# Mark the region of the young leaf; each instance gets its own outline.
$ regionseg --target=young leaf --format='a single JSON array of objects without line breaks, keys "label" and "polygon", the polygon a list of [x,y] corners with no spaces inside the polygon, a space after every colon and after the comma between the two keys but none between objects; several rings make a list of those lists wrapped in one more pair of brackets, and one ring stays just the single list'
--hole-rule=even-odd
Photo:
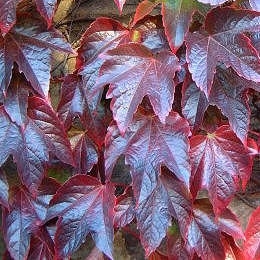
[{"label": "young leaf", "polygon": [[177,0],[173,1],[171,0],[162,1],[162,10],[163,22],[168,40],[172,50],[175,52],[183,43],[185,34],[188,30],[193,13],[198,9],[198,2],[193,0]]},{"label": "young leaf", "polygon": [[174,83],[173,78],[176,71],[180,69],[177,57],[173,54],[167,51],[164,51],[154,55],[150,50],[139,44],[131,43],[123,45],[109,51],[105,54],[105,61],[100,70],[100,76],[95,87],[96,91],[110,82],[110,87],[106,98],[112,98],[111,107],[115,119],[121,132],[124,133],[131,122],[133,115],[136,111],[144,96],[148,96],[156,114],[160,119],[163,124],[171,109],[174,96]]},{"label": "young leaf", "polygon": [[55,10],[56,8],[57,0],[35,0],[37,7],[37,9],[44,18],[46,21],[48,25],[48,27],[50,27],[52,23],[52,19],[54,15]]},{"label": "young leaf", "polygon": [[247,32],[256,32],[260,30],[260,14],[256,12],[248,10],[238,10],[228,7],[223,8],[217,8],[208,13],[205,22],[205,31],[196,32],[187,34],[186,40],[189,69],[192,74],[193,79],[201,90],[205,92],[206,96],[208,97],[210,93],[216,68],[219,62],[223,62],[228,67],[232,66],[233,69],[241,76],[245,78],[256,82],[260,82],[260,60],[257,52],[250,42],[247,36],[242,33]]},{"label": "young leaf", "polygon": [[113,224],[114,190],[112,184],[103,185],[96,179],[92,177],[84,175],[75,175],[66,182],[58,191],[50,203],[50,208],[48,214],[49,218],[59,216],[55,238],[55,246],[57,257],[63,258],[72,254],[84,241],[87,236],[90,232],[96,244],[96,246],[108,256],[112,257]]},{"label": "young leaf", "polygon": [[66,133],[64,127],[62,123],[59,119],[56,112],[53,109],[47,102],[46,100],[36,97],[29,98],[28,115],[33,121],[37,125],[39,133],[46,139],[49,150],[53,152],[59,159],[65,163],[73,165],[74,161],[71,147]]},{"label": "young leaf", "polygon": [[26,77],[30,82],[32,86],[41,96],[46,98],[48,96],[51,64],[51,54],[53,50],[56,50],[66,52],[73,52],[73,51],[68,43],[64,41],[62,35],[55,30],[46,31],[41,21],[34,19],[28,18],[16,24],[8,34],[6,34],[4,38],[0,36],[0,64],[1,62],[0,71],[2,71],[0,78],[0,91],[4,92],[7,88],[11,79],[11,72],[14,61],[18,64],[20,71],[23,72]]},{"label": "young leaf", "polygon": [[220,239],[220,233],[218,227],[215,222],[215,217],[211,205],[207,199],[201,199],[196,201],[193,207],[193,218],[188,227],[187,240],[192,249],[194,249],[198,256],[204,259],[213,259],[220,260],[225,259],[225,254],[223,246]]},{"label": "young leaf", "polygon": [[3,210],[3,232],[6,245],[8,250],[13,258],[17,260],[21,260],[26,258],[29,252],[30,240],[31,234],[33,230],[37,220],[36,213],[32,203],[30,199],[24,190],[22,188],[15,190],[10,207],[10,212],[6,209]]},{"label": "young leaf", "polygon": [[165,124],[162,124],[157,117],[138,114],[135,116],[132,123],[127,130],[124,136],[120,135],[117,127],[113,125],[109,127],[106,142],[105,159],[107,175],[110,176],[113,168],[120,155],[125,154],[126,164],[130,165],[133,182],[133,189],[137,204],[148,198],[155,188],[161,166],[164,165],[168,168],[182,181],[189,187],[190,169],[188,158],[189,142],[188,144],[189,128],[187,122],[176,113],[172,111],[167,118]]},{"label": "young leaf", "polygon": [[250,176],[252,164],[252,159],[248,152],[240,141],[230,129],[228,126],[223,126],[218,128],[216,132],[204,136],[202,135],[198,135],[191,138],[192,179],[194,180],[195,190],[199,191],[201,187],[207,189],[216,215],[220,215],[231,200],[239,186],[239,178],[242,182],[243,189],[244,188]]},{"label": "young leaf", "polygon": [[259,207],[255,210],[254,210],[250,217],[245,233],[246,240],[243,248],[244,254],[245,259],[251,260],[256,259],[254,260],[259,259],[260,255],[260,207]]}]

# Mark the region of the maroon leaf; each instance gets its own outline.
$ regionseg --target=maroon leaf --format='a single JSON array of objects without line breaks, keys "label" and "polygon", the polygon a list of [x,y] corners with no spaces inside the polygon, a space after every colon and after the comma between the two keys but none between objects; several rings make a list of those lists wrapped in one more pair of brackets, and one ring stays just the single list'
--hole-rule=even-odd
[{"label": "maroon leaf", "polygon": [[77,174],[85,174],[89,172],[92,168],[94,164],[98,163],[98,155],[97,150],[93,143],[89,138],[86,133],[84,133],[73,137],[72,142],[76,142],[73,150],[74,154],[75,164],[74,172]]},{"label": "maroon leaf", "polygon": [[111,107],[115,119],[121,132],[124,133],[131,121],[133,116],[144,96],[148,96],[155,112],[163,123],[165,122],[166,118],[170,111],[172,106],[174,95],[174,85],[173,78],[176,71],[180,69],[176,56],[168,51],[161,52],[156,55],[142,45],[134,43],[122,45],[114,49],[107,52],[105,56],[106,61],[103,64],[100,71],[100,76],[95,87],[96,90],[110,83],[110,87],[106,98],[112,98]]},{"label": "maroon leaf", "polygon": [[19,143],[15,151],[13,151],[14,161],[16,162],[19,175],[24,185],[29,189],[32,194],[35,194],[44,176],[45,170],[45,165],[49,159],[49,153],[47,145],[43,135],[39,131],[37,127],[33,122],[29,121],[25,128],[20,130],[20,136],[15,137],[19,139]]},{"label": "maroon leaf", "polygon": [[238,10],[228,7],[223,8],[217,8],[208,13],[205,23],[205,31],[196,32],[187,34],[186,42],[189,67],[193,79],[201,90],[204,91],[207,97],[209,96],[214,76],[218,62],[222,62],[228,67],[232,66],[233,69],[241,76],[245,78],[256,82],[260,82],[260,60],[257,52],[249,41],[248,37],[243,34],[243,32],[256,32],[260,30],[260,15],[256,12],[248,10]]},{"label": "maroon leaf", "polygon": [[56,8],[57,0],[35,0],[37,7],[37,9],[40,13],[45,19],[47,21],[48,27],[50,27],[52,23],[52,19],[54,15],[55,10]]},{"label": "maroon leaf", "polygon": [[188,142],[189,128],[187,122],[176,113],[172,111],[166,119],[166,123],[162,124],[157,117],[145,116],[141,114],[137,114],[123,137],[120,135],[118,129],[115,125],[109,127],[106,139],[106,144],[105,159],[107,174],[109,176],[119,156],[123,154],[125,155],[126,164],[130,164],[133,183],[133,188],[137,203],[139,203],[147,198],[152,193],[156,186],[156,182],[162,164],[166,166],[181,180],[189,187],[190,171],[190,167],[188,161],[188,152],[189,146]]},{"label": "maroon leaf", "polygon": [[66,129],[70,128],[72,123],[75,116],[80,116],[82,123],[86,129],[88,135],[100,148],[104,142],[104,138],[106,131],[105,117],[108,117],[102,109],[101,106],[97,105],[95,99],[93,103],[91,99],[87,98],[86,88],[83,83],[81,77],[73,74],[66,76],[64,83],[63,81],[60,104],[58,106],[58,112],[59,116],[64,123]]},{"label": "maroon leaf", "polygon": [[56,113],[52,108],[47,102],[46,100],[36,97],[31,97],[29,100],[28,116],[32,119],[37,126],[38,130],[41,134],[46,139],[49,149],[62,161],[68,164],[74,165],[73,155],[69,141],[63,125],[60,121]]},{"label": "maroon leaf", "polygon": [[127,0],[114,0],[114,1],[118,8],[120,12],[121,13],[122,13],[123,7],[126,1]]},{"label": "maroon leaf", "polygon": [[4,106],[5,110],[10,117],[13,122],[14,122],[19,126],[21,126],[25,124],[27,120],[28,94],[29,96],[28,89],[28,85],[26,81],[19,75],[15,75],[15,77],[13,77],[11,82],[8,88],[4,102]]},{"label": "maroon leaf", "polygon": [[43,24],[39,21],[34,19],[28,18],[17,24],[4,38],[0,36],[0,63],[2,64],[0,68],[2,72],[0,78],[1,86],[0,88],[1,92],[5,91],[7,88],[11,78],[11,72],[14,61],[18,64],[19,68],[25,75],[32,85],[32,86],[43,98],[48,96],[50,76],[51,60],[51,54],[53,50],[56,50],[66,52],[73,52],[69,44],[65,42],[60,33],[53,29],[49,31],[44,30]]},{"label": "maroon leaf", "polygon": [[214,215],[211,205],[206,198],[205,199],[197,200],[193,207],[193,218],[188,228],[187,240],[192,249],[194,249],[198,255],[203,259],[213,259],[220,260],[225,259],[225,253],[220,238],[220,233],[218,227],[215,222]]},{"label": "maroon leaf", "polygon": [[117,227],[123,227],[130,223],[135,217],[135,202],[133,197],[131,193],[128,188],[128,190],[125,193],[118,197],[117,196],[116,204],[114,210],[115,210],[114,225]]},{"label": "maroon leaf", "polygon": [[20,132],[18,126],[12,123],[10,118],[4,110],[3,107],[0,107],[0,158],[0,165],[1,165],[7,160],[8,156],[14,152],[17,148],[20,141]]},{"label": "maroon leaf", "polygon": [[227,208],[226,208],[219,217],[218,220],[218,225],[221,232],[225,232],[227,234],[231,236],[235,239],[245,239],[244,233],[243,232],[239,221],[235,214],[231,213],[233,212]]},{"label": "maroon leaf", "polygon": [[9,207],[9,185],[6,178],[5,172],[0,168],[0,203],[5,207],[8,209]]},{"label": "maroon leaf", "polygon": [[218,106],[221,110],[224,115],[228,118],[230,125],[232,129],[243,143],[246,143],[247,139],[248,129],[249,131],[250,112],[246,90],[249,86],[251,87],[256,84],[240,77],[231,69],[226,69],[218,68],[217,71],[209,98],[210,104]]},{"label": "maroon leaf", "polygon": [[35,227],[37,220],[36,213],[30,199],[25,191],[21,188],[22,189],[17,189],[14,193],[14,197],[12,198],[12,202],[10,206],[10,212],[6,209],[3,210],[3,232],[6,245],[8,250],[13,258],[21,260],[26,258],[28,254],[29,250],[31,233]]},{"label": "maroon leaf", "polygon": [[99,92],[94,95],[92,90],[96,82],[98,77],[98,73],[103,61],[100,57],[101,55],[111,49],[115,48],[120,43],[125,41],[129,36],[129,31],[124,27],[117,21],[109,18],[99,18],[94,22],[93,22],[83,35],[81,41],[81,45],[79,49],[78,48],[77,67],[80,69],[78,74],[82,75],[84,87],[88,100],[91,100],[91,105],[95,106],[98,102],[102,93]]},{"label": "maroon leaf", "polygon": [[230,129],[228,126],[222,126],[214,133],[208,133],[206,136],[198,135],[191,138],[191,149],[192,171],[193,180],[194,180],[193,188],[195,187],[195,192],[193,190],[194,196],[201,187],[207,189],[211,201],[216,215],[220,215],[232,198],[239,187],[239,178],[242,182],[243,189],[244,188],[250,176],[252,164],[252,159],[248,152],[240,141]]},{"label": "maroon leaf", "polygon": [[5,34],[9,32],[9,31],[15,23],[16,21],[16,8],[17,4],[22,0],[1,0],[0,3],[0,29],[3,35],[4,34]]},{"label": "maroon leaf", "polygon": [[27,260],[43,260],[41,259],[48,260],[53,260],[54,258],[54,254],[52,251],[52,250],[46,242],[46,240],[43,240],[41,239],[37,236],[32,236],[30,243],[30,249]]},{"label": "maroon leaf", "polygon": [[107,255],[112,258],[113,225],[113,218],[114,196],[113,186],[110,184],[103,186],[97,179],[84,175],[76,175],[68,180],[58,191],[51,202],[49,212],[49,218],[59,216],[55,238],[55,246],[57,256],[63,258],[72,254],[84,241],[87,235],[91,233],[97,247]]},{"label": "maroon leaf", "polygon": [[243,248],[244,254],[245,259],[251,260],[255,259],[259,259],[260,255],[260,207],[259,207],[255,210],[254,210],[250,217],[245,233],[246,240]]},{"label": "maroon leaf", "polygon": [[203,117],[206,110],[209,104],[209,103],[204,92],[200,90],[197,86],[194,81],[193,82],[189,73],[185,78],[182,88],[182,112],[185,117],[188,121],[190,125],[194,132],[198,130],[200,127],[203,120]]}]

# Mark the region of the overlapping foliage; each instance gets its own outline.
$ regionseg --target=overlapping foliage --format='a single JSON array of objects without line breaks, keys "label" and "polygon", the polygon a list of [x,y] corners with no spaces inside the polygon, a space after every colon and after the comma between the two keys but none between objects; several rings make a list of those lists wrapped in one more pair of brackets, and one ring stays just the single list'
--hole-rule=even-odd
[{"label": "overlapping foliage", "polygon": [[[95,20],[81,37],[80,47],[75,51],[51,23],[57,6],[57,0],[37,0],[30,2],[38,12],[24,13],[20,6],[23,0],[0,0],[0,169],[0,201],[3,213],[2,230],[8,253],[12,259],[63,259],[72,255],[90,234],[98,248],[109,257],[113,259],[113,235],[115,230],[135,222],[147,257],[157,250],[161,243],[167,245],[166,254],[169,259],[225,259],[228,255],[234,259],[260,259],[260,208],[254,211],[244,233],[237,218],[227,206],[239,190],[244,190],[251,175],[254,156],[259,155],[257,143],[248,137],[250,121],[249,90],[260,91],[260,59],[259,55],[260,11],[259,1],[191,0],[141,0],[128,27],[113,19],[102,17]],[[50,87],[52,56],[54,51],[77,54],[75,72],[64,77],[57,111],[51,105]],[[132,181],[123,187],[114,178],[114,170],[121,157],[129,168]],[[70,170],[71,177],[62,184],[48,176],[49,171],[57,163]],[[126,1],[114,0],[121,14]],[[12,171],[5,165],[11,162],[17,167]],[[206,189],[208,196],[201,199],[200,192]],[[160,11],[161,15],[150,15],[155,8]]]}]

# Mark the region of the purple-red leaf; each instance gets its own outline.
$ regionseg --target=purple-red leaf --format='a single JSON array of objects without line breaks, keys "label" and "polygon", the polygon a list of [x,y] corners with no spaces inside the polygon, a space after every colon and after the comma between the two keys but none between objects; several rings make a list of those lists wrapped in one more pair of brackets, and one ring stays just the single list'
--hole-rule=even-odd
[{"label": "purple-red leaf", "polygon": [[1,0],[0,3],[0,29],[3,35],[4,34],[5,34],[9,32],[9,31],[15,23],[16,21],[16,8],[17,4],[22,0]]},{"label": "purple-red leaf", "polygon": [[260,30],[260,14],[256,12],[248,10],[238,10],[228,7],[223,8],[217,8],[208,13],[205,22],[205,31],[201,30],[202,31],[187,34],[186,40],[189,69],[192,74],[193,79],[201,90],[205,92],[206,96],[208,97],[210,93],[216,68],[219,62],[223,62],[227,67],[233,66],[231,67],[241,76],[245,78],[256,82],[260,82],[260,61],[258,53],[250,42],[248,37],[243,34],[245,32],[256,32]]},{"label": "purple-red leaf", "polygon": [[95,146],[88,136],[87,133],[83,133],[73,137],[70,141],[75,142],[74,148],[73,150],[75,163],[74,172],[77,174],[85,174],[89,172],[92,168],[94,164],[98,163],[98,155],[97,150]]},{"label": "purple-red leaf", "polygon": [[150,50],[140,44],[132,43],[128,44],[122,45],[114,49],[107,52],[104,56],[106,60],[103,64],[100,71],[100,76],[95,87],[96,91],[107,84],[111,84],[106,98],[112,98],[111,107],[115,119],[121,132],[125,132],[132,119],[133,115],[136,111],[144,96],[148,96],[156,114],[160,119],[163,124],[171,109],[174,96],[174,83],[173,78],[176,71],[180,69],[177,57],[173,54],[167,51],[162,51],[157,54],[153,54]]},{"label": "purple-red leaf", "polygon": [[83,83],[81,77],[73,74],[66,76],[62,86],[61,98],[60,102],[58,106],[58,112],[59,116],[64,123],[65,129],[69,129],[71,127],[73,120],[76,116],[80,117],[81,121],[87,132],[87,134],[99,147],[103,144],[106,131],[105,117],[108,117],[102,109],[101,105],[97,105],[96,100],[91,99],[87,97],[87,88]]},{"label": "purple-red leaf", "polygon": [[29,189],[32,194],[35,194],[44,176],[45,170],[45,165],[49,159],[49,153],[46,141],[44,137],[40,132],[37,126],[31,121],[29,121],[25,128],[20,130],[20,136],[16,137],[19,138],[19,144],[14,152],[13,150],[14,161],[16,162],[19,175],[24,185]]},{"label": "purple-red leaf", "polygon": [[96,244],[96,246],[108,256],[112,257],[113,225],[114,189],[111,184],[102,185],[97,179],[84,175],[76,175],[68,180],[58,191],[51,202],[49,212],[49,218],[59,216],[55,238],[55,245],[57,257],[63,258],[72,254],[84,241],[87,236],[90,232]]},{"label": "purple-red leaf", "polygon": [[46,100],[36,97],[30,97],[29,100],[28,115],[33,121],[37,126],[39,130],[38,130],[41,134],[46,140],[49,148],[56,156],[58,158],[65,163],[73,165],[74,163],[72,151],[67,135],[65,131],[64,126],[58,117],[56,112],[53,109],[47,102]]},{"label": "purple-red leaf", "polygon": [[82,75],[83,81],[83,87],[89,101],[89,105],[94,106],[98,103],[101,96],[102,92],[99,92],[93,95],[93,88],[96,82],[98,77],[98,73],[103,61],[100,56],[109,50],[114,48],[120,44],[121,42],[128,41],[129,35],[129,31],[124,27],[117,21],[109,18],[97,18],[90,26],[82,36],[80,48],[78,49],[77,66],[79,69],[79,74]]},{"label": "purple-red leaf", "polygon": [[188,144],[189,128],[187,122],[176,113],[172,111],[167,118],[165,124],[162,124],[157,117],[147,116],[140,114],[136,115],[132,123],[127,130],[124,136],[121,136],[116,125],[109,127],[106,139],[106,145],[105,158],[107,175],[110,175],[115,164],[120,155],[125,154],[126,164],[130,165],[133,182],[133,190],[138,204],[147,198],[155,188],[161,165],[165,165],[181,180],[189,187],[190,169],[188,158],[189,142]]},{"label": "purple-red leaf", "polygon": [[45,31],[43,24],[39,21],[34,19],[28,18],[17,24],[12,29],[4,38],[0,36],[0,62],[1,64],[0,69],[1,73],[0,78],[0,91],[3,92],[6,90],[11,79],[11,72],[14,61],[18,64],[20,71],[24,73],[26,77],[33,87],[43,98],[48,96],[50,76],[51,62],[51,55],[53,50],[56,50],[66,52],[73,52],[69,44],[65,42],[61,34],[57,31],[53,29],[49,31]]},{"label": "purple-red leaf", "polygon": [[10,207],[10,211],[4,208],[3,215],[3,233],[7,248],[13,258],[17,260],[21,260],[26,258],[28,254],[29,250],[31,233],[35,227],[37,219],[35,210],[27,193],[23,189],[15,190]]},{"label": "purple-red leaf", "polygon": [[246,240],[243,248],[244,254],[245,259],[251,260],[255,259],[256,260],[260,258],[260,206],[255,210],[254,210],[250,217],[245,233]]},{"label": "purple-red leaf", "polygon": [[191,154],[193,187],[195,191],[193,189],[193,194],[196,195],[197,191],[203,188],[207,189],[211,201],[216,215],[220,214],[230,202],[235,193],[238,189],[240,180],[241,180],[243,189],[244,188],[250,176],[252,164],[252,158],[241,142],[230,129],[228,126],[219,127],[216,132],[205,135],[198,135],[191,138]]},{"label": "purple-red leaf", "polygon": [[7,90],[6,97],[4,101],[4,108],[7,113],[10,117],[13,122],[20,126],[24,125],[27,121],[27,117],[28,97],[29,93],[28,92],[28,85],[26,81],[21,77],[19,75],[15,75],[12,79],[12,80]]},{"label": "purple-red leaf", "polygon": [[193,217],[188,227],[187,240],[192,249],[194,249],[197,254],[203,259],[210,259],[221,260],[225,259],[225,254],[223,246],[220,239],[220,232],[217,225],[216,226],[214,214],[211,205],[206,198],[201,200],[197,200],[193,206]]},{"label": "purple-red leaf", "polygon": [[9,184],[8,184],[6,176],[4,171],[0,168],[0,205],[1,203],[4,207],[9,208]]},{"label": "purple-red leaf", "polygon": [[37,7],[37,9],[44,18],[46,21],[48,25],[48,27],[50,27],[52,23],[52,19],[54,15],[55,10],[56,8],[57,0],[35,0]]}]

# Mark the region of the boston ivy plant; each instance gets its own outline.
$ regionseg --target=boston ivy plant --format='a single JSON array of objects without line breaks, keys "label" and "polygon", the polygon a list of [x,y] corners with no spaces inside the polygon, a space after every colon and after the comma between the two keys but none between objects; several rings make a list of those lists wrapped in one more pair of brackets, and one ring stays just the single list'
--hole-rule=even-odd
[{"label": "boston ivy plant", "polygon": [[[157,250],[161,243],[165,244],[168,259],[260,259],[260,207],[254,211],[244,233],[237,217],[228,207],[235,194],[246,187],[251,175],[254,156],[259,154],[259,142],[249,138],[250,115],[249,98],[253,90],[260,92],[260,5],[258,0],[144,0],[140,2],[133,17],[128,26],[110,18],[101,17],[96,19],[82,35],[79,48],[75,51],[51,22],[57,6],[57,0],[36,0],[31,2],[39,12],[25,12],[21,6],[22,0],[0,0],[0,166],[0,202],[2,206],[2,232],[10,259],[68,259],[91,234],[96,246],[107,256],[113,259],[113,243],[114,231],[133,223],[137,228],[141,242],[147,257]],[[54,51],[77,54],[75,72],[63,78],[60,99],[57,109],[51,106],[52,97],[49,93],[50,88],[52,57]],[[115,169],[122,159],[129,167],[131,182],[121,183],[115,179]],[[62,184],[48,175],[55,165],[66,168],[72,175]],[[122,14],[126,0],[114,0]],[[119,180],[125,179],[127,173],[121,170]],[[207,196],[201,197],[201,190],[207,190]],[[153,10],[159,11],[161,15],[151,15]],[[15,168],[6,167],[11,163]]]}]

